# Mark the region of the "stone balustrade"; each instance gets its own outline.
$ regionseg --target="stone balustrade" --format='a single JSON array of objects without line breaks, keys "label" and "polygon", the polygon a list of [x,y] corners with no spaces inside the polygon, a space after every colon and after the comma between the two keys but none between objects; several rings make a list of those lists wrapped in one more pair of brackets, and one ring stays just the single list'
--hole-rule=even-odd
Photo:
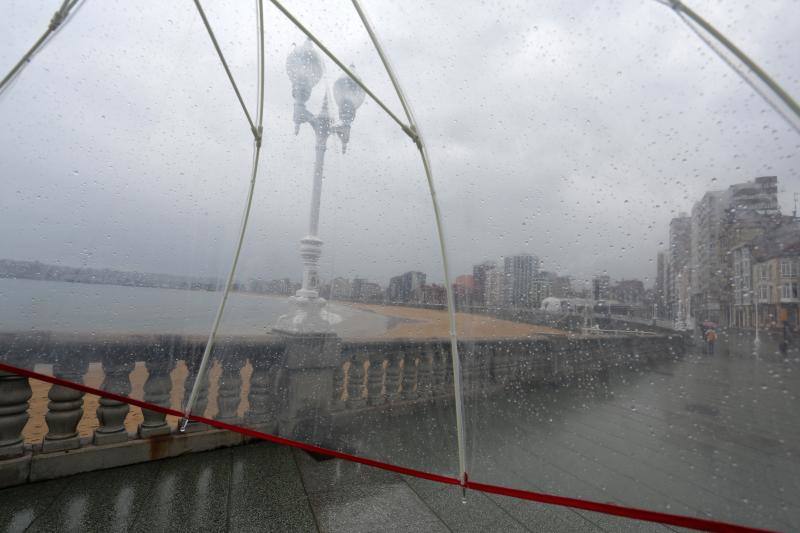
[{"label": "stone balustrade", "polygon": [[[439,340],[343,341],[333,336],[324,336],[221,340],[215,349],[213,365],[200,391],[194,413],[270,433],[324,445],[340,419],[420,406],[426,402],[448,402],[454,395],[449,342]],[[0,486],[144,460],[244,441],[242,436],[211,429],[206,424],[190,423],[185,434],[179,434],[165,414],[141,408],[141,422],[134,432],[124,421],[138,408],[113,399],[100,398],[96,413],[98,424],[91,436],[79,436],[78,426],[85,415],[85,394],[59,385],[50,386],[44,421],[48,430],[40,442],[25,444],[23,437],[32,392],[28,378],[0,371]],[[0,338],[0,361],[82,384],[92,368],[103,373],[100,389],[178,410],[193,386],[205,339],[172,337],[81,340],[49,338],[21,342],[17,337]],[[529,384],[576,379],[585,374],[601,376],[611,368],[632,366],[683,354],[682,336],[604,337],[555,336],[543,338],[464,341],[459,346],[462,361],[464,394],[487,395]]]}]

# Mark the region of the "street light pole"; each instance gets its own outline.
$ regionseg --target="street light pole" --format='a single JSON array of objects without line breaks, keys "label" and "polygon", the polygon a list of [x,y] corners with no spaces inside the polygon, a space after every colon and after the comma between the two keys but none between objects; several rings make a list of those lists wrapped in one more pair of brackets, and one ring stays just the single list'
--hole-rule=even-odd
[{"label": "street light pole", "polygon": [[319,260],[321,256],[323,242],[319,237],[319,223],[324,163],[328,137],[335,133],[342,142],[342,151],[345,152],[356,110],[364,102],[365,92],[350,78],[345,75],[334,83],[334,96],[339,112],[340,124],[333,124],[329,111],[329,100],[326,93],[319,114],[315,115],[305,107],[313,88],[322,78],[323,68],[322,60],[308,39],[302,46],[293,48],[287,59],[287,72],[293,86],[295,135],[303,124],[309,124],[315,133],[315,161],[308,231],[307,235],[300,240],[300,252],[303,262],[302,286],[291,299],[295,308],[294,312],[280,317],[274,329],[293,333],[323,333],[330,330],[330,317],[324,309],[326,301],[319,297]]},{"label": "street light pole", "polygon": [[759,319],[758,314],[759,300],[760,296],[757,291],[754,299],[755,309],[755,330],[754,347],[756,351],[760,343],[759,332]]}]

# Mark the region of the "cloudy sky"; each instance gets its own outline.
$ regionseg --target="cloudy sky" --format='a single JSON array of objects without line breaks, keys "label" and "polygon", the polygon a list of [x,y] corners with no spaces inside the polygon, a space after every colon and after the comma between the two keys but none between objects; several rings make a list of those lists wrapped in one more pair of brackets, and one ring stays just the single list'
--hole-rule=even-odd
[{"label": "cloudy sky", "polygon": [[[793,192],[800,192],[799,136],[668,9],[654,0],[505,2],[364,1],[396,68],[429,143],[455,274],[471,271],[471,264],[515,253],[537,253],[547,268],[582,278],[605,270],[614,278],[655,276],[655,252],[666,247],[668,219],[690,208],[704,192],[763,175],[778,175],[782,210],[791,212]],[[192,2],[87,2],[0,99],[0,257],[144,271],[223,276],[228,267],[247,187],[252,146],[249,129]],[[324,277],[362,275],[383,282],[396,273],[418,268],[439,281],[441,268],[431,206],[421,165],[412,143],[373,101],[358,110],[346,156],[335,138],[328,141],[320,236],[325,242],[322,273]],[[241,277],[300,277],[297,241],[306,233],[314,152],[313,133],[306,127],[293,136],[291,88],[285,72],[285,55],[304,38],[272,5],[266,7],[267,79],[264,156],[256,190],[253,216],[241,263]],[[751,3],[697,0],[690,3],[773,75],[791,94],[800,95],[800,1],[780,0]],[[349,2],[287,2],[287,6],[400,113],[400,107]],[[250,2],[205,2],[205,8],[248,104],[255,110],[256,64],[255,9]],[[6,71],[42,32],[59,1],[7,1],[0,19],[0,70]],[[328,60],[326,75],[308,104],[313,111],[340,73]]]}]

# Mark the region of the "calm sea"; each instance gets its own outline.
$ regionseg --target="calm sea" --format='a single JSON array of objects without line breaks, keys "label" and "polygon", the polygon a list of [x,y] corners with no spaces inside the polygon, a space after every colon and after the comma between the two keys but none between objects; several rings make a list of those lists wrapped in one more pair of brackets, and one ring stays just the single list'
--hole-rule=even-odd
[{"label": "calm sea", "polygon": [[[79,333],[134,333],[207,334],[210,329],[222,292],[197,291],[13,279],[0,279],[0,332],[17,331],[45,331]],[[220,330],[221,335],[250,335],[266,333],[276,322],[280,315],[288,313],[290,308],[289,298],[269,295],[233,293],[229,298]],[[369,337],[382,333],[387,329],[389,320],[381,315],[359,310],[342,303],[328,303],[328,310],[340,316],[342,320],[332,327],[341,337]]]}]

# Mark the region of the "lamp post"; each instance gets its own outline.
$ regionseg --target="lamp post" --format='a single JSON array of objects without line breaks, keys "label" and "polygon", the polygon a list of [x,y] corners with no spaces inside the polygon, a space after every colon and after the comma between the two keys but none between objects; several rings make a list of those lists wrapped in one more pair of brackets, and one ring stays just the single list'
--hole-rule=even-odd
[{"label": "lamp post", "polygon": [[287,73],[292,83],[292,95],[294,99],[294,112],[295,136],[303,123],[309,124],[315,133],[316,141],[316,152],[308,233],[300,242],[300,252],[304,267],[301,287],[291,299],[295,308],[292,313],[280,317],[274,329],[293,333],[323,333],[330,330],[331,318],[324,309],[326,301],[318,296],[319,279],[318,268],[323,242],[318,235],[324,160],[328,137],[335,133],[341,140],[343,154],[349,140],[350,128],[358,108],[364,101],[365,93],[352,79],[345,75],[334,83],[333,92],[339,115],[340,123],[334,124],[329,112],[329,101],[326,93],[320,112],[316,116],[305,107],[315,85],[321,80],[324,70],[322,60],[311,41],[307,40],[302,46],[294,47],[289,54],[286,64]]},{"label": "lamp post", "polygon": [[[754,303],[755,301],[755,330],[754,345],[754,349],[756,353],[760,344],[759,327],[758,307],[759,305],[760,290],[755,294]],[[760,285],[758,288],[760,289]]]}]

